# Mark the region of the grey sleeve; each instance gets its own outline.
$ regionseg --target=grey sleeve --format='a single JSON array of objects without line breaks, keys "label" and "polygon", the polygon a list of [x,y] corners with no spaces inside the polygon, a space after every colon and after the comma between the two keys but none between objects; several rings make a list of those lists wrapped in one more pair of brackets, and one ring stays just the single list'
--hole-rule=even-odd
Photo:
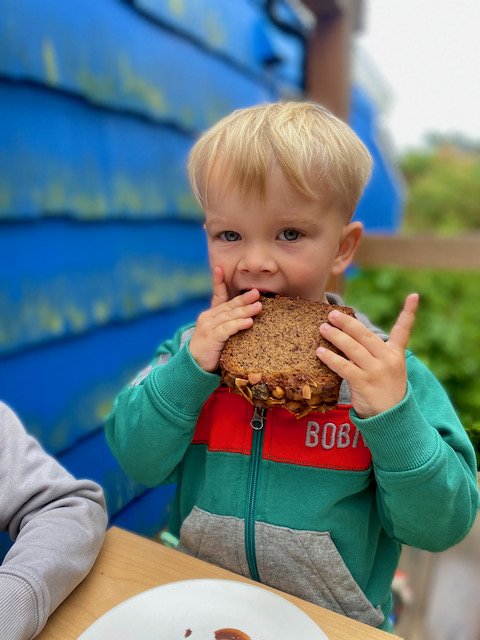
[{"label": "grey sleeve", "polygon": [[103,542],[107,521],[103,492],[99,485],[89,480],[77,480],[52,457],[48,455],[34,438],[28,435],[16,415],[4,404],[0,402],[0,529],[8,531],[14,543],[5,557],[0,569],[0,639],[5,640],[26,640],[34,637],[43,629],[48,617],[88,573],[96,558]]}]

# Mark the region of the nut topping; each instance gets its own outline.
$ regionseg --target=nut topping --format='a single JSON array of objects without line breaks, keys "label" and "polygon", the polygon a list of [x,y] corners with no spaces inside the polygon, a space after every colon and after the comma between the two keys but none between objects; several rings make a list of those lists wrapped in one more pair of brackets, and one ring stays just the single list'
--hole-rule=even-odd
[{"label": "nut topping", "polygon": [[307,400],[311,399],[312,395],[311,388],[309,384],[305,384],[302,389],[302,394],[303,398]]},{"label": "nut topping", "polygon": [[252,373],[248,374],[248,382],[253,386],[261,382],[262,378],[262,374],[260,373]]},{"label": "nut topping", "polygon": [[291,400],[293,401],[287,401],[285,407],[290,411],[295,412],[299,410],[302,406],[302,403],[297,401],[295,401]]},{"label": "nut topping", "polygon": [[252,393],[254,398],[260,400],[266,401],[269,397],[269,391],[267,385],[264,383],[258,383],[252,387]]}]

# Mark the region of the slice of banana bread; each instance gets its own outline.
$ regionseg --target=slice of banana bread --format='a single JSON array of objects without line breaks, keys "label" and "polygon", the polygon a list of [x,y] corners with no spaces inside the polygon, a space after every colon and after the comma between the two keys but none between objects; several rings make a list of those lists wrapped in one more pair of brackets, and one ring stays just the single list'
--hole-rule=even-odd
[{"label": "slice of banana bread", "polygon": [[242,395],[255,406],[264,407],[283,406],[300,418],[312,411],[324,411],[337,405],[341,378],[318,359],[316,349],[322,345],[338,353],[337,349],[321,337],[319,329],[321,323],[328,322],[328,313],[335,308],[354,317],[353,308],[282,296],[270,297],[261,296],[262,310],[254,319],[253,326],[232,336],[225,345],[220,358],[220,366],[223,383]]}]

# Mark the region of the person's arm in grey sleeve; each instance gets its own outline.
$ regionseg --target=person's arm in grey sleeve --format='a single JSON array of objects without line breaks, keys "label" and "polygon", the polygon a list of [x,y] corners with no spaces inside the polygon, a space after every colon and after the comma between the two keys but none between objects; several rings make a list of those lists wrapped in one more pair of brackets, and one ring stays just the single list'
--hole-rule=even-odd
[{"label": "person's arm in grey sleeve", "polygon": [[5,640],[27,640],[35,637],[43,628],[49,616],[89,572],[100,550],[104,537],[107,521],[103,492],[99,485],[89,480],[77,480],[52,457],[46,453],[35,439],[28,435],[15,414],[5,404],[0,404],[0,529],[7,531],[14,542],[0,568],[0,639]]}]

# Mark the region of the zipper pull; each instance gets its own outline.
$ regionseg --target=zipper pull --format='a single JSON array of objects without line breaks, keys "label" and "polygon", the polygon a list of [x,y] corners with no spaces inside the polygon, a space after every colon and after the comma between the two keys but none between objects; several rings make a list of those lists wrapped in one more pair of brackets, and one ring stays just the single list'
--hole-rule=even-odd
[{"label": "zipper pull", "polygon": [[251,426],[253,430],[258,431],[262,430],[264,426],[265,413],[265,409],[261,408],[255,407],[253,416],[250,422],[250,426]]}]

